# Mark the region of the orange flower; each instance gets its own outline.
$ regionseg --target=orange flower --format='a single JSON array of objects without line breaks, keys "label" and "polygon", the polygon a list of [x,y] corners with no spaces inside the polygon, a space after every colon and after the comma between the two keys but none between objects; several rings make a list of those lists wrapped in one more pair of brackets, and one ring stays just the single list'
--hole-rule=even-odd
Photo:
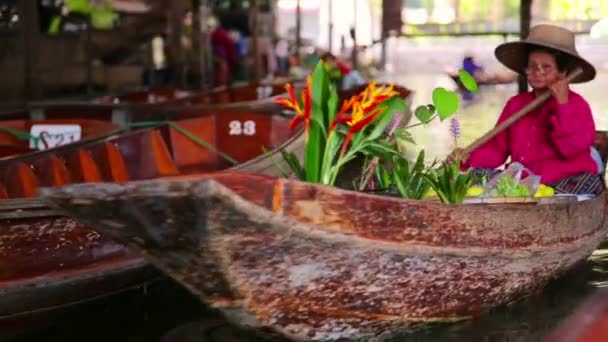
[{"label": "orange flower", "polygon": [[294,129],[301,121],[305,121],[306,132],[308,130],[310,123],[310,118],[312,106],[311,101],[311,78],[310,75],[307,79],[306,86],[302,91],[301,96],[303,100],[304,107],[302,108],[299,103],[292,85],[290,84],[286,84],[285,87],[289,97],[287,98],[280,98],[275,101],[280,104],[286,108],[294,110],[296,112],[296,116],[289,122],[289,128]]},{"label": "orange flower", "polygon": [[355,95],[350,98],[343,103],[341,108],[335,117],[329,128],[329,132],[332,132],[335,127],[340,123],[348,123],[350,119],[350,118],[346,116],[349,110],[351,110],[356,102],[357,102],[358,96],[359,95]]},{"label": "orange flower", "polygon": [[[353,135],[360,131],[382,113],[382,111],[376,107],[383,101],[393,96],[398,95],[398,92],[393,89],[393,85],[378,87],[376,87],[376,82],[371,82],[365,90],[360,93],[352,103],[352,113],[349,119],[340,119],[340,122],[343,122],[350,126],[350,128],[344,140],[340,154],[343,155],[352,139]],[[352,97],[349,101],[353,100]]]}]

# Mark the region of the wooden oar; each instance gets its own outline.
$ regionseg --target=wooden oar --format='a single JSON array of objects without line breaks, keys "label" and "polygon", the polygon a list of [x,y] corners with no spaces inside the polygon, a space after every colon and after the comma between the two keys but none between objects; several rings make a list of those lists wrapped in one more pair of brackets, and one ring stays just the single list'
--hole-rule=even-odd
[{"label": "wooden oar", "polygon": [[[517,112],[469,145],[463,150],[466,157],[473,151],[507,128],[515,122],[546,101],[551,95],[550,90],[547,90],[531,102],[522,108]],[[583,72],[582,68],[577,68],[566,77],[566,81],[569,83]]]}]

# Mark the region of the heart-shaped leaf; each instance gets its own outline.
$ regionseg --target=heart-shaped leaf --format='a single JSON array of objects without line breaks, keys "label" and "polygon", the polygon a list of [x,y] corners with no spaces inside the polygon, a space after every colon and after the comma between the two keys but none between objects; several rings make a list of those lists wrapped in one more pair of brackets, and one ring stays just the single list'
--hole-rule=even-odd
[{"label": "heart-shaped leaf", "polygon": [[432,95],[433,103],[437,111],[439,117],[441,121],[442,121],[454,114],[458,109],[459,103],[458,96],[453,92],[440,87],[439,87],[434,90]]},{"label": "heart-shaped leaf", "polygon": [[471,74],[464,70],[459,70],[458,74],[461,82],[466,89],[472,92],[476,93],[478,90],[478,85],[475,79]]},{"label": "heart-shaped leaf", "polygon": [[418,120],[423,123],[427,123],[429,121],[433,114],[433,112],[428,109],[427,106],[418,106],[415,111],[415,115]]}]

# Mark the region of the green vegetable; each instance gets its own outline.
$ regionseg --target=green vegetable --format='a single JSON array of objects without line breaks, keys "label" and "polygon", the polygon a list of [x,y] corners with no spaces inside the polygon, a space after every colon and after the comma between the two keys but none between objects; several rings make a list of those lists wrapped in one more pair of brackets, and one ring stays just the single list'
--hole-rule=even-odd
[{"label": "green vegetable", "polygon": [[532,196],[529,190],[510,176],[506,176],[499,179],[494,189],[490,192],[490,196],[495,197],[521,197]]}]

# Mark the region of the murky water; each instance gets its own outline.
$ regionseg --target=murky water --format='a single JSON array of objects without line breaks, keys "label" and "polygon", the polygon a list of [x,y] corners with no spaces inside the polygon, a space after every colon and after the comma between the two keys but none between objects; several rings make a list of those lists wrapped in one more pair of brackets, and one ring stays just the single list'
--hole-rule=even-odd
[{"label": "murky water", "polygon": [[[35,332],[16,341],[78,342],[125,341],[133,342],[156,341],[168,342],[241,341],[265,341],[228,324],[219,314],[208,309],[185,290],[167,278],[142,288],[112,298],[87,304],[46,320],[50,328]],[[550,283],[543,292],[462,323],[436,326],[401,336],[398,341],[539,341],[596,289],[608,285],[608,249],[599,249],[592,258],[568,274]],[[493,41],[468,39],[447,45],[428,44],[423,42],[403,42],[392,47],[395,56],[392,61],[397,71],[380,79],[401,84],[415,90],[412,105],[431,103],[431,90],[437,86],[455,88],[454,84],[442,71],[446,63],[457,63],[460,51],[472,47],[489,63]],[[419,145],[407,147],[412,151],[424,147],[429,157],[441,159],[458,144],[463,147],[492,128],[506,100],[516,92],[515,85],[484,87],[474,101],[464,103],[458,114],[461,125],[461,136],[456,143],[449,133],[449,123],[436,121],[429,125],[415,128],[412,132]],[[608,73],[601,64],[599,73],[595,82],[573,87],[591,103],[598,129],[608,129],[608,96],[604,93],[608,86]],[[581,48],[596,58],[603,55],[604,45]]]}]

